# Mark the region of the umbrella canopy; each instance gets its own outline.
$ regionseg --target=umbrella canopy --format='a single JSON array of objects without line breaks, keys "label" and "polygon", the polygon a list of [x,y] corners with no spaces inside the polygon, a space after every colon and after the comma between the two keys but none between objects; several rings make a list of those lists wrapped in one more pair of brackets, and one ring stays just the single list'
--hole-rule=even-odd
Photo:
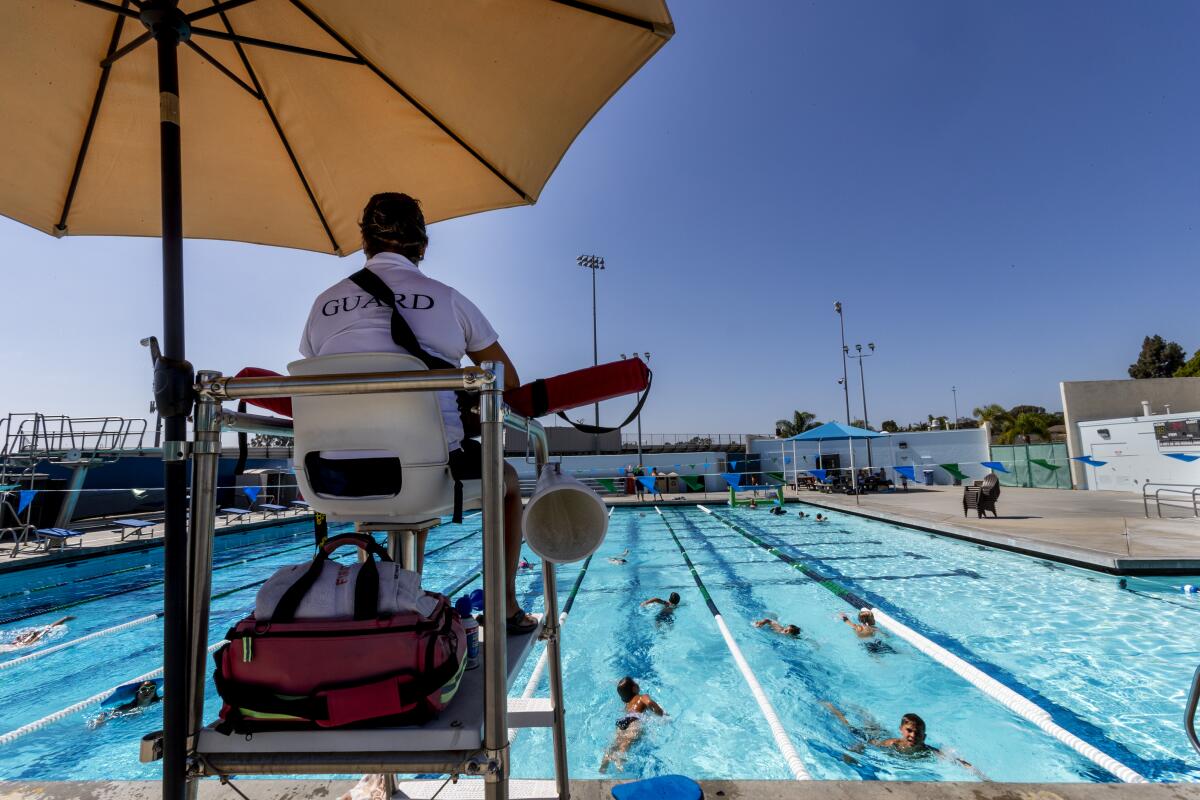
[{"label": "umbrella canopy", "polygon": [[829,422],[789,438],[798,441],[819,441],[851,439],[855,440],[880,438],[889,434],[878,432],[834,422]]},{"label": "umbrella canopy", "polygon": [[[535,201],[570,144],[595,113],[675,32],[663,0],[605,0],[594,2],[457,3],[440,0],[221,0],[183,0],[178,8],[191,18],[179,54],[179,101],[167,111],[181,126],[183,231],[185,237],[225,239],[345,254],[360,248],[357,218],[366,199],[380,190],[402,191],[420,199],[428,222]],[[24,0],[0,6],[0,83],[5,113],[0,116],[0,213],[53,235],[161,235],[159,140],[160,100],[155,43],[138,17],[140,2]]]}]

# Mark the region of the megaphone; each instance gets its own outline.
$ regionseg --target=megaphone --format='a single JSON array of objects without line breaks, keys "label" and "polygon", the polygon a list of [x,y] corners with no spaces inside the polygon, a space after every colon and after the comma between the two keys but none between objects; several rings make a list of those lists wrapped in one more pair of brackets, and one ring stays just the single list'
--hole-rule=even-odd
[{"label": "megaphone", "polygon": [[556,464],[547,464],[543,468],[535,487],[535,491],[525,507],[522,519],[522,530],[527,544],[540,558],[553,563],[569,563],[581,560],[594,553],[602,543],[607,532],[608,516],[605,504],[596,493],[572,476],[561,472]]}]

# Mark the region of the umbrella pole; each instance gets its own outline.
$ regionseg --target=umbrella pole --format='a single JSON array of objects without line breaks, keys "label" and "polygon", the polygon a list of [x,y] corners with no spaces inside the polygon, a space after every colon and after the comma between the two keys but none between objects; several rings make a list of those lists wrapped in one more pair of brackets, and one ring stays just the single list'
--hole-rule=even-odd
[{"label": "umbrella pole", "polygon": [[[165,498],[164,554],[164,597],[163,800],[184,800],[189,792],[187,773],[188,704],[189,696],[188,644],[192,628],[188,605],[189,568],[186,507],[187,501],[187,416],[191,405],[190,394],[164,417],[164,476]],[[160,135],[163,346],[164,372],[174,364],[177,378],[185,362],[185,344],[182,227],[182,190],[177,47],[187,26],[175,0],[160,0],[144,4],[142,18],[150,27],[156,41],[160,98]],[[156,368],[156,391],[160,377]]]},{"label": "umbrella pole", "polygon": [[852,488],[856,501],[856,505],[860,505],[860,500],[858,491],[857,474],[855,467],[854,450],[854,441],[851,437],[847,439],[850,451],[850,466],[852,481]]}]

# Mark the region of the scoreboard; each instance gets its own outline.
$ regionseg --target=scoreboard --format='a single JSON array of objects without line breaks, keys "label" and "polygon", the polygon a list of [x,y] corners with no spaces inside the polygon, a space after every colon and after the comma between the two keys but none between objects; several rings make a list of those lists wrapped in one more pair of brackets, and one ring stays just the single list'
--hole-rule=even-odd
[{"label": "scoreboard", "polygon": [[1160,448],[1191,447],[1200,445],[1200,419],[1193,418],[1164,421],[1154,423],[1154,429],[1155,437]]}]

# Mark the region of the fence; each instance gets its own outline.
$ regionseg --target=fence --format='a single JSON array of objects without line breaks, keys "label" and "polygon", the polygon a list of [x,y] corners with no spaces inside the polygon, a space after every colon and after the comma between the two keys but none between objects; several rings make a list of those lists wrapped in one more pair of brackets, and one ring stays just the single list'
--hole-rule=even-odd
[{"label": "fence", "polygon": [[1068,489],[1072,488],[1067,447],[1066,443],[1039,443],[1041,444],[993,445],[990,449],[992,460],[1001,462],[1010,472],[996,472],[1002,486]]}]

